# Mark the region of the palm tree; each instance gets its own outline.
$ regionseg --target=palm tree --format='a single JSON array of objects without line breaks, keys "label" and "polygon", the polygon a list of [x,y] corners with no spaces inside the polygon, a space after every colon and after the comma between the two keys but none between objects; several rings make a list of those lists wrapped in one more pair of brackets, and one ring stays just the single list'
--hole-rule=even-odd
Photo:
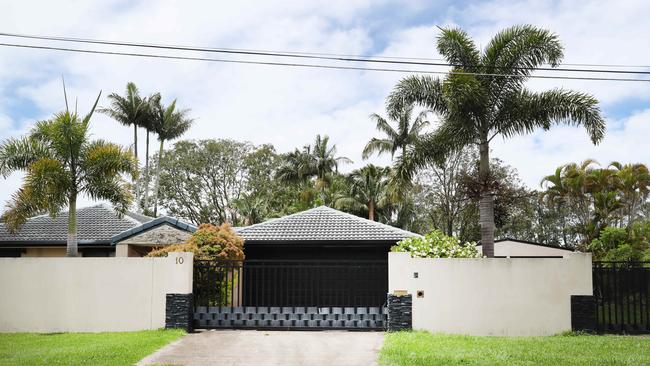
[{"label": "palm tree", "polygon": [[158,199],[160,174],[164,148],[164,142],[176,139],[181,136],[191,127],[193,120],[187,117],[188,109],[176,110],[176,99],[169,106],[165,107],[160,103],[160,98],[156,98],[153,105],[154,113],[153,126],[160,143],[159,147],[158,160],[156,170],[156,181],[154,189],[154,206],[153,215],[157,217]]},{"label": "palm tree", "polygon": [[383,138],[372,138],[366,145],[362,153],[363,159],[366,159],[376,152],[379,155],[386,152],[390,152],[392,158],[396,151],[401,150],[403,155],[407,147],[413,145],[422,131],[429,123],[426,119],[427,110],[420,113],[411,124],[411,118],[413,107],[410,105],[404,107],[402,111],[399,111],[398,118],[394,119],[397,125],[397,130],[390,125],[389,121],[377,114],[373,114],[369,117],[376,123],[377,130],[383,132],[386,136]]},{"label": "palm tree", "polygon": [[288,183],[294,183],[298,184],[306,182],[311,178],[316,175],[314,159],[311,153],[311,146],[306,146],[301,150],[297,149],[284,155],[282,162],[276,174],[276,177],[281,180]]},{"label": "palm tree", "polygon": [[388,179],[390,172],[390,168],[386,167],[380,167],[370,164],[353,171],[348,177],[350,190],[346,196],[338,198],[335,202],[335,207],[338,209],[348,208],[354,211],[360,211],[367,212],[369,220],[375,220],[376,212],[379,207],[384,205],[387,201],[387,193]]},{"label": "palm tree", "polygon": [[134,180],[137,175],[137,161],[133,154],[117,145],[101,140],[90,141],[88,129],[90,120],[99,99],[99,95],[90,112],[82,118],[77,113],[68,111],[66,102],[66,110],[55,114],[52,119],[38,122],[26,137],[5,140],[0,146],[0,173],[6,177],[14,171],[22,171],[26,173],[22,186],[13,196],[3,216],[8,230],[16,233],[30,216],[45,211],[54,217],[64,208],[68,206],[68,221],[67,256],[77,257],[77,226],[76,205],[78,195],[85,194],[94,200],[109,200],[118,212],[126,211],[132,200],[130,188],[120,174],[131,174]]},{"label": "palm tree", "polygon": [[[139,127],[147,127],[150,122],[150,110],[147,99],[140,97],[138,87],[132,82],[127,83],[125,96],[121,96],[116,93],[111,93],[108,97],[110,103],[110,107],[97,109],[99,112],[107,115],[125,126],[133,126],[134,137],[133,150],[135,158],[138,159],[138,136],[137,132]],[[136,181],[135,187],[136,197],[136,201],[139,206],[140,188]],[[148,134],[147,136],[147,147],[148,145]],[[148,148],[147,150],[147,161],[148,159]]]},{"label": "palm tree", "polygon": [[337,148],[335,144],[329,145],[329,137],[326,135],[322,137],[319,133],[316,137],[311,154],[313,158],[313,165],[312,169],[315,173],[317,180],[317,186],[325,187],[329,185],[329,182],[333,173],[338,173],[339,164],[346,163],[344,164],[352,163],[352,160],[346,157],[340,157],[336,156]]},{"label": "palm tree", "polygon": [[584,93],[562,89],[534,92],[524,87],[524,83],[535,69],[547,63],[554,67],[558,66],[563,55],[563,49],[557,36],[546,30],[526,25],[507,28],[494,36],[483,51],[479,50],[467,33],[459,29],[443,29],[437,41],[437,49],[453,67],[451,71],[444,79],[428,76],[410,76],[400,81],[387,99],[387,109],[391,118],[397,118],[405,106],[415,103],[429,109],[440,116],[441,123],[436,130],[423,136],[407,154],[396,161],[396,179],[403,182],[410,182],[416,170],[424,165],[443,160],[446,156],[469,145],[477,145],[479,150],[479,181],[481,185],[479,204],[480,211],[481,241],[484,255],[492,258],[494,241],[494,201],[490,186],[490,143],[497,135],[505,138],[530,133],[539,128],[546,130],[556,124],[566,124],[585,127],[593,143],[597,144],[604,136],[605,124],[594,97]]},{"label": "palm tree", "polygon": [[621,200],[624,211],[621,216],[625,217],[626,224],[629,228],[638,217],[640,209],[643,204],[647,199],[650,194],[650,172],[645,164],[622,164],[618,162],[611,162],[610,166],[616,176],[618,185],[622,195]]},{"label": "palm tree", "polygon": [[[155,93],[148,97],[147,104],[147,111],[148,117],[143,120],[141,125],[146,131],[145,154],[144,178],[141,184],[144,184],[144,207],[148,207],[149,188],[150,186],[150,163],[149,165],[150,157],[150,135],[153,131],[155,134],[155,128],[156,106],[160,104],[161,95],[159,93]],[[138,201],[138,205],[140,205],[140,201]]]},{"label": "palm tree", "polygon": [[317,135],[313,146],[309,145],[304,146],[302,150],[297,149],[285,155],[284,160],[278,171],[276,176],[280,179],[288,183],[305,183],[315,178],[315,187],[321,190],[327,187],[331,184],[332,174],[337,173],[339,164],[352,162],[349,158],[336,156],[337,149],[335,145],[329,145],[329,136],[325,136]]}]

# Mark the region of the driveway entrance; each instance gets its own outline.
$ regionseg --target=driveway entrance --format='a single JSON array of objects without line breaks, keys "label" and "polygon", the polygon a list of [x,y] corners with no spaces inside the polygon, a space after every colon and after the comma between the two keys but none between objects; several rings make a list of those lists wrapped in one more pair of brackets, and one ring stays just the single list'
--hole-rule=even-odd
[{"label": "driveway entrance", "polygon": [[191,366],[206,365],[240,366],[279,365],[285,366],[306,365],[318,365],[363,366],[376,365],[378,352],[384,341],[384,332],[306,331],[288,331],[222,330],[214,330],[190,334],[142,360],[138,365],[166,364]]},{"label": "driveway entrance", "polygon": [[385,306],[388,283],[387,260],[250,260],[238,261],[214,259],[210,260],[198,260],[194,262],[194,329],[328,329],[383,330],[387,319]]}]

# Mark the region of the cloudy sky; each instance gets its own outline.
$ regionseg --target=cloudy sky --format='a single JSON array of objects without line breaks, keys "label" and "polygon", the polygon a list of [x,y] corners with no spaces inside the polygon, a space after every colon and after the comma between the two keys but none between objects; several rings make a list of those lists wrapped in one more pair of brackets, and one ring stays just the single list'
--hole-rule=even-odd
[{"label": "cloudy sky", "polygon": [[[550,29],[559,35],[565,47],[565,63],[649,65],[650,1],[436,1],[330,0],[326,2],[308,1],[159,1],[121,1],[56,1],[6,1],[0,14],[0,32],[101,39],[136,42],[230,48],[399,57],[439,58],[434,46],[439,26],[459,26],[467,30],[481,46],[496,32],[510,25],[526,23]],[[36,120],[47,118],[64,107],[60,76],[65,76],[69,95],[78,99],[79,110],[85,113],[98,93],[123,92],[126,83],[133,80],[145,94],[159,90],[167,102],[177,97],[179,106],[191,109],[196,122],[186,138],[227,138],[274,144],[281,153],[310,142],[317,133],[329,135],[341,153],[356,161],[347,170],[363,165],[360,152],[366,141],[376,134],[368,115],[375,112],[383,114],[384,99],[394,85],[405,74],[362,71],[312,69],[107,56],[0,47],[0,139],[24,134]],[[592,146],[583,129],[564,127],[494,143],[493,154],[516,168],[526,184],[536,189],[541,178],[563,163],[593,158],[605,164],[611,161],[650,163],[650,151],[646,142],[650,136],[650,83],[635,83],[556,80],[536,80],[529,82],[533,89],[564,87],[593,93],[600,101],[609,126],[605,140],[599,146]],[[93,135],[126,145],[131,143],[132,131],[98,114],[92,121]],[[0,202],[5,202],[20,184],[21,176],[16,173],[1,183]],[[42,42],[0,37],[0,43],[46,44]],[[244,56],[220,56],[194,52],[183,55],[240,59]],[[107,47],[49,43],[53,45],[102,50]],[[370,161],[385,164],[387,160],[378,159]]]}]

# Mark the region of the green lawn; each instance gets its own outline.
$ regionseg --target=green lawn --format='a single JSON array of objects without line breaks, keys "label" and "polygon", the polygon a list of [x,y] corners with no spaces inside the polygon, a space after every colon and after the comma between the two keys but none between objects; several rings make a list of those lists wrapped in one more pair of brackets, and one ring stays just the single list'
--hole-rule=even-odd
[{"label": "green lawn", "polygon": [[555,366],[566,365],[650,365],[650,337],[633,336],[566,335],[546,337],[476,337],[468,336],[436,335],[425,332],[401,332],[387,334],[385,342],[380,354],[380,366],[412,365],[551,365]]},{"label": "green lawn", "polygon": [[185,334],[182,330],[158,330],[154,331],[125,332],[113,333],[67,333],[45,334],[22,333],[0,334],[0,365],[131,365],[161,347]]}]

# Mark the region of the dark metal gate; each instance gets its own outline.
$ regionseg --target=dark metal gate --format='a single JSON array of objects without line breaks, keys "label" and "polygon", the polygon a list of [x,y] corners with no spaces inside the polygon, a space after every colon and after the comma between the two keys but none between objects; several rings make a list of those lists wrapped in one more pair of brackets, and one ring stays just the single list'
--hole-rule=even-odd
[{"label": "dark metal gate", "polygon": [[596,323],[598,331],[606,333],[650,333],[650,262],[595,262],[593,268],[593,278],[594,294],[596,305]]},{"label": "dark metal gate", "polygon": [[278,328],[357,329],[376,330],[384,328],[386,320],[385,302],[388,284],[387,261],[367,260],[251,260],[239,261],[217,260],[196,260],[194,266],[194,328]]}]

